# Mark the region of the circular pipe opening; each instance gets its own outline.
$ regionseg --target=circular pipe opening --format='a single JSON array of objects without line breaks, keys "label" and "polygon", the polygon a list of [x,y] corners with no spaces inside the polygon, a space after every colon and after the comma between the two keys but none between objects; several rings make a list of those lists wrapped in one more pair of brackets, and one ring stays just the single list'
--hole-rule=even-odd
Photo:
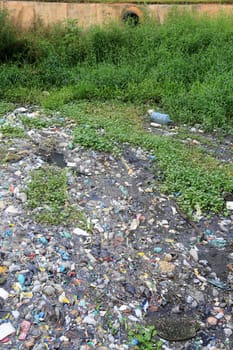
[{"label": "circular pipe opening", "polygon": [[122,19],[125,24],[127,24],[131,26],[137,26],[139,23],[140,18],[139,15],[134,12],[129,10],[130,11],[126,11],[123,15]]}]

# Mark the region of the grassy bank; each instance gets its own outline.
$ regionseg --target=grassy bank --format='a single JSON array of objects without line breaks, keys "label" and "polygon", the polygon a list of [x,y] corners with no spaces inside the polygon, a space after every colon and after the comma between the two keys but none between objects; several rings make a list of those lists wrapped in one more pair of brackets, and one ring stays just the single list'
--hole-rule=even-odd
[{"label": "grassy bank", "polygon": [[45,29],[39,23],[29,33],[19,33],[12,26],[3,12],[0,16],[0,62],[0,98],[10,101],[33,102],[40,103],[51,108],[59,107],[64,103],[80,99],[96,99],[101,100],[114,99],[149,105],[169,113],[176,122],[193,124],[199,123],[209,130],[215,128],[232,129],[233,121],[233,16],[220,16],[216,19],[186,14],[180,15],[173,13],[163,26],[149,20],[136,27],[113,25],[102,27],[95,27],[88,30],[81,29],[73,22]]}]

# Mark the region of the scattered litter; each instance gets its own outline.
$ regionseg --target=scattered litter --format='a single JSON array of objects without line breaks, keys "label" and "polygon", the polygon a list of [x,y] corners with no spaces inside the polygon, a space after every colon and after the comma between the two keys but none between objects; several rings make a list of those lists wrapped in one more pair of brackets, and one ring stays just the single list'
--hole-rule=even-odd
[{"label": "scattered litter", "polygon": [[[128,332],[138,325],[146,325],[151,315],[155,315],[154,325],[163,341],[164,349],[177,350],[184,347],[201,350],[204,345],[224,349],[227,339],[233,335],[231,290],[232,282],[232,256],[231,252],[233,221],[231,216],[225,217],[214,215],[208,218],[197,208],[196,225],[188,225],[174,201],[183,193],[167,195],[159,193],[155,185],[154,169],[157,165],[157,155],[127,144],[122,146],[122,157],[115,157],[111,154],[85,149],[74,143],[73,137],[72,122],[58,113],[48,116],[34,107],[22,107],[2,117],[0,121],[25,129],[26,138],[2,138],[0,154],[9,154],[9,158],[1,168],[0,207],[1,264],[0,269],[0,348],[8,350],[19,349],[120,350],[132,349],[138,345],[136,336],[129,345]],[[27,187],[31,180],[31,171],[45,167],[53,167],[64,172],[66,179],[67,198],[64,202],[64,211],[59,212],[62,219],[57,225],[40,221],[38,217],[53,219],[53,206],[29,208]],[[40,117],[45,126],[39,129],[23,125],[21,115],[31,119]],[[173,138],[174,133],[164,133],[169,129],[160,125],[170,125],[170,116],[168,120],[163,120],[153,132],[162,133]],[[194,315],[202,319],[201,331]],[[210,332],[213,327],[216,331],[214,339]],[[191,317],[184,317],[184,311]]]},{"label": "scattered litter", "polygon": [[227,284],[216,278],[217,279],[213,279],[207,278],[207,280],[206,278],[207,282],[213,285],[218,288],[225,290],[230,290],[232,289],[228,286],[227,285]]},{"label": "scattered litter", "polygon": [[168,114],[164,114],[162,113],[156,112],[152,109],[148,110],[148,113],[151,119],[154,123],[164,125],[168,125],[168,124],[172,123],[172,121],[169,116]]},{"label": "scattered litter", "polygon": [[16,332],[15,328],[13,326],[10,322],[7,322],[0,325],[0,341]]},{"label": "scattered litter", "polygon": [[20,326],[20,331],[18,339],[22,341],[25,340],[30,329],[31,325],[31,323],[29,321],[25,320],[23,320]]},{"label": "scattered litter", "polygon": [[233,201],[228,201],[227,200],[226,205],[227,210],[233,210]]}]

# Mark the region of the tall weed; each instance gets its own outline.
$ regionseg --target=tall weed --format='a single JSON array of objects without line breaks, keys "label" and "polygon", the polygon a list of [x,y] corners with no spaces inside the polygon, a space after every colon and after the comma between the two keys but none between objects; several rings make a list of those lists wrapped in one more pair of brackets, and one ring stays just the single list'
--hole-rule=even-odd
[{"label": "tall weed", "polygon": [[[47,98],[38,97],[38,102],[52,104],[57,100],[63,101],[79,99],[114,99],[148,104],[152,107],[161,109],[169,113],[176,122],[195,124],[203,124],[206,129],[211,130],[216,127],[230,130],[233,126],[232,110],[233,62],[233,15],[222,14],[213,19],[193,13],[179,13],[174,9],[163,25],[151,20],[147,19],[135,27],[113,23],[102,27],[97,26],[86,29],[80,28],[75,21],[70,21],[46,28],[42,25],[35,25],[29,32],[16,34],[15,29],[10,24],[5,13],[1,13],[0,20],[2,27],[0,31],[0,37],[5,39],[8,49],[4,49],[3,45],[4,40],[0,40],[0,60],[8,60],[8,64],[4,66],[4,72],[0,72],[1,97],[9,96],[12,86],[25,89],[44,90],[51,91],[51,96]],[[14,66],[9,62],[13,57],[15,61]],[[20,43],[17,51],[15,43]],[[30,78],[24,74],[30,72]]]}]

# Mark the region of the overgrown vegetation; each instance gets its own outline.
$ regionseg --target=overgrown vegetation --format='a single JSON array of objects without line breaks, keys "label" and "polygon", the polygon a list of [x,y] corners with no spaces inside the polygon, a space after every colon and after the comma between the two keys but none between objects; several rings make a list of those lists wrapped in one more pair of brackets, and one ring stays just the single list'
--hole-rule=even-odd
[{"label": "overgrown vegetation", "polygon": [[130,342],[130,345],[133,346],[133,349],[150,350],[161,350],[162,348],[162,342],[155,339],[156,334],[156,330],[153,326],[149,326],[145,327],[139,325],[134,329],[130,329],[128,333],[129,338]]},{"label": "overgrown vegetation", "polygon": [[2,133],[3,137],[12,138],[20,138],[24,136],[25,134],[23,129],[19,127],[10,125],[11,124],[5,123],[7,124],[0,125],[0,133]]},{"label": "overgrown vegetation", "polygon": [[0,55],[1,66],[0,75],[0,98],[15,102],[41,103],[44,107],[57,108],[65,103],[79,99],[96,99],[104,101],[108,99],[116,99],[121,101],[147,104],[165,111],[177,122],[193,124],[200,123],[207,129],[221,128],[225,130],[232,130],[233,120],[232,116],[233,110],[233,16],[220,14],[216,19],[188,13],[179,14],[174,11],[163,25],[147,19],[137,27],[115,24],[102,27],[93,27],[85,31],[72,21],[45,29],[41,23],[36,24],[29,32],[17,32],[10,23],[5,13],[1,12],[0,36],[1,40]]},{"label": "overgrown vegetation", "polygon": [[36,218],[39,222],[51,224],[60,224],[58,223],[68,224],[71,222],[78,222],[80,227],[87,229],[87,223],[85,215],[75,207],[70,205],[68,198],[66,171],[52,166],[47,166],[33,171],[31,175],[31,180],[27,182],[28,207],[34,210]]},{"label": "overgrown vegetation", "polygon": [[[6,13],[1,11],[0,22],[0,38],[2,39],[0,49],[0,98],[3,102],[0,106],[0,111],[7,107],[7,102],[28,103],[38,103],[46,109],[60,110],[64,115],[77,121],[77,127],[74,133],[75,142],[87,147],[119,154],[123,142],[141,146],[156,156],[156,174],[164,191],[177,197],[186,212],[191,215],[196,211],[215,212],[224,211],[223,193],[233,191],[233,167],[206,156],[200,149],[182,144],[179,140],[159,137],[145,132],[141,117],[148,108],[155,108],[170,114],[175,123],[198,124],[210,132],[217,128],[223,135],[233,131],[233,15],[220,15],[214,19],[188,13],[178,14],[175,10],[163,25],[147,19],[136,27],[114,24],[102,27],[94,27],[84,30],[71,21],[48,28],[43,27],[42,23],[38,23],[28,32],[17,32],[9,21]],[[42,127],[48,124],[36,119],[32,122],[25,117],[22,121],[27,127]],[[58,213],[61,207],[65,207],[66,198],[61,204],[53,203],[52,208]],[[36,189],[29,186],[29,198],[33,200]],[[49,216],[46,208],[45,218],[57,217],[53,212]],[[3,133],[10,134],[10,130],[3,129]],[[35,201],[41,200],[36,197]]]}]

